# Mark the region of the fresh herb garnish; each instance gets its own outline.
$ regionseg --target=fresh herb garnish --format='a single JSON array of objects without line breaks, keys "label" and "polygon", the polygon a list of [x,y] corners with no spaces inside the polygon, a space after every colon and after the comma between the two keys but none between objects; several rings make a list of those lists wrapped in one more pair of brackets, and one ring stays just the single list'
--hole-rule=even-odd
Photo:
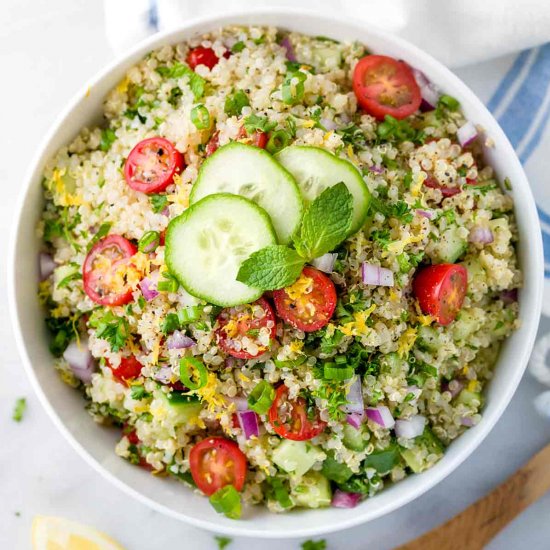
[{"label": "fresh herb garnish", "polygon": [[215,538],[218,546],[218,550],[224,550],[228,545],[232,543],[232,539],[227,537],[217,536]]},{"label": "fresh herb garnish", "polygon": [[239,53],[244,50],[246,46],[244,42],[242,41],[238,41],[232,46],[231,51],[233,53]]},{"label": "fresh herb garnish", "polygon": [[112,129],[108,128],[101,131],[101,137],[99,147],[101,151],[106,152],[109,150],[116,139],[116,134]]},{"label": "fresh herb garnish", "polygon": [[307,78],[307,74],[299,70],[287,73],[281,89],[283,102],[288,105],[295,105],[301,102],[304,96],[305,88],[304,83]]},{"label": "fresh herb garnish", "polygon": [[276,124],[275,122],[270,122],[268,118],[252,114],[244,118],[243,124],[247,134],[251,135],[256,131],[260,131],[266,133],[270,131],[275,128]]},{"label": "fresh herb garnish", "polygon": [[317,541],[309,540],[305,541],[301,546],[302,550],[326,550],[327,546],[326,540],[322,539]]},{"label": "fresh herb garnish", "polygon": [[379,139],[386,141],[395,141],[397,142],[410,141],[414,143],[423,143],[425,138],[423,131],[415,129],[406,119],[398,120],[390,115],[386,115],[383,122],[379,124],[376,131]]},{"label": "fresh herb garnish", "polygon": [[71,273],[65,277],[57,284],[57,288],[59,289],[64,288],[68,286],[70,282],[77,280],[81,280],[82,278],[82,274],[78,270]]},{"label": "fresh herb garnish", "polygon": [[144,399],[150,397],[150,395],[145,389],[143,385],[140,384],[130,385],[131,393],[131,398],[135,400],[139,400]]},{"label": "fresh herb garnish", "polygon": [[224,112],[229,116],[239,116],[241,113],[243,108],[250,105],[248,97],[245,92],[241,90],[237,90],[237,91],[226,97],[224,105]]},{"label": "fresh herb garnish", "polygon": [[112,352],[118,352],[125,346],[131,335],[128,320],[124,317],[116,316],[112,311],[99,308],[93,312],[90,318],[89,323],[91,327],[96,329],[96,337],[106,340],[110,344]]},{"label": "fresh herb garnish", "polygon": [[355,152],[364,149],[367,144],[365,133],[359,127],[352,123],[351,123],[346,126],[335,131],[340,135],[344,144],[351,145]]},{"label": "fresh herb garnish", "polygon": [[175,79],[187,76],[189,80],[189,86],[194,96],[195,100],[199,99],[203,96],[206,82],[203,78],[196,73],[187,66],[179,62],[177,62],[170,67],[164,66],[159,67],[155,70],[162,76]]},{"label": "fresh herb garnish", "polygon": [[152,207],[154,213],[159,213],[166,207],[168,200],[166,195],[154,194],[149,197]]},{"label": "fresh herb garnish", "polygon": [[12,419],[17,422],[20,422],[23,418],[24,413],[26,408],[26,399],[22,397],[17,399],[13,410]]},{"label": "fresh herb garnish", "polygon": [[45,322],[47,327],[53,336],[49,346],[50,351],[54,357],[61,357],[71,341],[77,336],[77,332],[76,325],[78,321],[78,317],[71,318],[67,317],[48,317]]},{"label": "fresh herb garnish", "polygon": [[345,239],[349,232],[353,215],[353,198],[344,183],[339,183],[334,186],[326,189],[310,204],[303,217],[298,235],[294,240],[295,250],[285,245],[271,245],[256,252],[243,262],[237,275],[237,280],[250,286],[264,290],[273,290],[287,286],[293,283],[299,276],[305,263],[332,250]]}]

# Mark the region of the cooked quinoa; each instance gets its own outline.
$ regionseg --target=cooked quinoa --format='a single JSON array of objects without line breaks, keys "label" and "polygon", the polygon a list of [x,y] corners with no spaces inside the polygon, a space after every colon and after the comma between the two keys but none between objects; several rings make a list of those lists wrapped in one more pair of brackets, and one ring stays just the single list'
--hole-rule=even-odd
[{"label": "cooked quinoa", "polygon": [[[84,130],[45,166],[43,184],[46,203],[39,231],[56,268],[40,283],[39,296],[45,305],[56,368],[63,380],[80,391],[94,420],[121,432],[115,452],[124,459],[191,484],[189,453],[195,444],[213,435],[236,441],[248,464],[241,500],[247,505],[265,503],[272,512],[329,505],[336,490],[369,498],[387,485],[429,468],[442,458],[446,446],[481,419],[484,388],[492,376],[501,343],[517,326],[518,307],[513,295],[522,282],[516,255],[517,230],[512,201],[483,160],[481,137],[465,148],[458,144],[457,130],[467,122],[455,101],[440,100],[436,108],[399,120],[381,122],[358,108],[352,82],[354,67],[367,52],[364,44],[336,42],[263,27],[231,27],[151,52],[129,72],[104,101],[104,125]],[[188,209],[190,192],[214,139],[219,147],[236,140],[250,145],[253,138],[242,127],[255,121],[255,129],[268,122],[268,133],[283,130],[290,144],[316,146],[349,161],[359,169],[372,197],[368,218],[361,229],[339,246],[330,277],[337,290],[338,303],[329,324],[319,330],[307,333],[277,319],[271,339],[271,324],[242,345],[254,354],[261,345],[268,351],[252,359],[238,359],[224,352],[217,337],[219,308],[188,294],[166,270],[164,241],[160,240],[153,252],[137,251],[122,283],[133,292],[129,303],[111,307],[93,302],[83,288],[82,267],[91,246],[107,235],[121,235],[134,244],[149,232],[163,233],[170,221]],[[284,441],[264,414],[259,415],[259,433],[247,438],[236,417],[239,398],[247,398],[261,380],[275,388],[285,384],[290,400],[301,396],[327,426],[307,444],[315,459],[302,475],[286,471],[276,451]],[[446,263],[450,241],[463,243],[453,260],[468,269],[468,291],[456,320],[444,327],[421,309],[412,290],[413,277],[422,266]],[[134,191],[126,182],[122,167],[135,144],[155,135],[168,139],[183,156],[185,167],[165,191],[152,195]],[[393,422],[377,422],[370,413],[358,428],[352,426],[344,409],[351,385],[358,378],[365,407],[376,412],[387,410],[396,422],[421,422],[425,429],[413,437],[398,437]],[[179,377],[181,357],[196,357],[206,368],[205,384],[188,392]],[[219,60],[212,69],[199,64],[192,73],[185,64],[190,48],[211,48]],[[364,262],[391,271],[393,282],[387,286],[364,283]],[[350,380],[326,380],[322,369],[327,363],[352,365],[355,375]],[[283,86],[298,70],[304,88],[295,105],[284,101]],[[192,395],[194,414],[181,414],[166,397],[181,392]],[[143,366],[139,375],[123,381],[113,373],[131,356]],[[68,365],[75,353],[85,351],[93,357],[93,373]],[[200,104],[208,110],[209,124],[200,130],[192,120],[192,110]],[[160,285],[153,299],[144,297],[143,278]],[[167,349],[173,335],[191,339],[192,346]],[[489,240],[472,237],[480,228],[492,236]],[[299,63],[288,62],[288,43]],[[312,488],[329,495],[318,499]]]}]

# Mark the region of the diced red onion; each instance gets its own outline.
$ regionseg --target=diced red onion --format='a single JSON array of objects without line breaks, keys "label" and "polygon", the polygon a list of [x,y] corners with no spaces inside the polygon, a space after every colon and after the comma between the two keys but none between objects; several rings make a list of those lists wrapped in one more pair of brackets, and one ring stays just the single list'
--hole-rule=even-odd
[{"label": "diced red onion", "polygon": [[282,39],[280,44],[286,51],[286,56],[288,60],[292,62],[296,62],[297,60],[292,44],[288,36],[288,35]]},{"label": "diced red onion", "polygon": [[384,173],[384,167],[378,165],[374,165],[369,167],[369,171],[374,172],[372,173],[380,174]]},{"label": "diced red onion", "polygon": [[460,380],[456,379],[449,382],[442,382],[441,388],[443,392],[448,391],[451,395],[453,399],[461,392],[464,387],[464,382]]},{"label": "diced red onion", "polygon": [[331,119],[325,118],[321,118],[319,122],[326,130],[331,131],[336,129],[337,125],[335,121]]},{"label": "diced red onion", "polygon": [[53,272],[56,266],[55,262],[50,254],[42,252],[39,255],[39,262],[40,280],[43,281],[49,277]]},{"label": "diced red onion", "polygon": [[167,366],[163,366],[151,374],[152,378],[159,382],[163,384],[167,384],[171,383],[173,377],[173,373],[171,367]]},{"label": "diced red onion", "polygon": [[185,349],[196,345],[196,342],[191,338],[186,335],[181,331],[175,330],[166,340],[166,344],[168,349]]},{"label": "diced red onion", "polygon": [[395,432],[398,437],[402,437],[407,439],[411,439],[419,436],[423,433],[425,426],[426,422],[426,418],[421,415],[415,415],[406,420],[397,420],[395,424]]},{"label": "diced red onion", "polygon": [[362,277],[363,283],[370,285],[382,286],[386,286],[390,287],[394,285],[394,273],[389,269],[365,262],[362,265]]},{"label": "diced red onion", "polygon": [[88,340],[83,338],[78,344],[76,341],[71,342],[63,354],[63,358],[66,360],[74,375],[79,379],[85,383],[89,383],[95,368],[95,366],[92,355],[88,347]]},{"label": "diced red onion", "polygon": [[361,499],[361,493],[350,493],[346,492],[336,489],[333,495],[331,506],[339,508],[353,508],[357,506]]},{"label": "diced red onion", "polygon": [[226,398],[235,405],[237,411],[243,412],[248,410],[248,403],[246,398],[241,396],[236,396],[238,397]]},{"label": "diced red onion", "polygon": [[470,417],[462,417],[460,421],[462,426],[471,427],[474,425],[474,422],[472,418]]},{"label": "diced red onion", "polygon": [[472,143],[478,136],[478,132],[476,128],[472,122],[468,121],[457,130],[457,137],[459,142],[462,147],[466,147]]},{"label": "diced red onion", "polygon": [[146,277],[139,282],[139,286],[142,292],[144,299],[149,302],[159,295],[157,288],[158,280],[158,272],[155,272],[148,277]]},{"label": "diced red onion", "polygon": [[312,260],[312,265],[321,271],[329,274],[333,272],[335,262],[337,258],[337,253],[328,253]]},{"label": "diced red onion", "polygon": [[487,227],[477,225],[473,227],[470,231],[469,236],[469,241],[473,243],[484,244],[489,244],[493,242],[494,238],[493,232]]},{"label": "diced red onion", "polygon": [[248,439],[253,436],[259,437],[259,431],[258,418],[257,414],[253,411],[248,410],[246,411],[239,411],[237,414],[240,426],[241,427],[246,438]]},{"label": "diced red onion", "polygon": [[434,215],[434,212],[420,209],[417,209],[416,212],[417,214],[430,220],[433,219]]},{"label": "diced red onion", "polygon": [[167,206],[161,211],[161,215],[168,217],[170,212],[168,206]]},{"label": "diced red onion", "polygon": [[388,407],[386,406],[379,406],[375,407],[371,407],[366,409],[366,414],[368,419],[378,424],[384,428],[390,429],[395,425],[395,421]]},{"label": "diced red onion", "polygon": [[346,405],[343,406],[343,410],[347,413],[353,413],[364,414],[364,405],[362,391],[362,384],[360,376],[355,376],[354,382],[350,385],[349,390],[346,396],[347,401]]},{"label": "diced red onion", "polygon": [[421,92],[422,102],[419,109],[423,112],[434,110],[439,100],[439,93],[436,88],[420,70],[412,68],[413,74]]},{"label": "diced red onion", "polygon": [[346,415],[346,420],[348,424],[349,424],[356,429],[360,428],[363,422],[365,417],[365,413],[363,412],[361,413],[351,413]]},{"label": "diced red onion", "polygon": [[505,304],[509,305],[518,301],[518,290],[516,287],[515,289],[507,290],[501,292],[500,294],[500,298]]}]

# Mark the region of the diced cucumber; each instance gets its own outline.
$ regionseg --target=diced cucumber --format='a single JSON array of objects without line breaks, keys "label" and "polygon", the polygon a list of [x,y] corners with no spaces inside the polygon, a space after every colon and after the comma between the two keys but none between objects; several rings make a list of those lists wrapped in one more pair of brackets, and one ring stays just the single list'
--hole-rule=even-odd
[{"label": "diced cucumber", "polygon": [[323,44],[316,45],[312,47],[312,57],[311,59],[312,63],[318,72],[327,72],[339,68],[342,62],[342,49],[339,44],[327,43],[321,43]]},{"label": "diced cucumber", "polygon": [[252,302],[262,296],[262,291],[248,286],[235,279],[242,262],[257,250],[276,243],[276,236],[270,220],[266,212],[251,201],[239,196],[224,193],[205,197],[169,223],[166,235],[165,261],[169,269],[188,293],[212,303],[223,307]]},{"label": "diced cucumber", "polygon": [[473,257],[465,260],[462,264],[467,270],[468,274],[468,284],[475,283],[486,283],[487,276],[484,268],[477,257]]},{"label": "diced cucumber", "polygon": [[420,349],[424,348],[426,350],[432,352],[437,352],[439,345],[439,335],[438,331],[434,327],[428,326],[419,326],[418,331],[417,342],[416,342]]},{"label": "diced cucumber", "polygon": [[180,392],[173,392],[170,394],[166,394],[163,392],[159,392],[171,411],[171,415],[174,422],[185,424],[192,420],[197,418],[202,408],[202,404],[196,397],[184,395]]},{"label": "diced cucumber", "polygon": [[368,442],[364,437],[364,430],[362,427],[358,429],[348,424],[343,427],[343,443],[348,449],[359,452],[364,450],[366,447]]},{"label": "diced cucumber", "polygon": [[398,446],[394,443],[392,443],[384,449],[375,451],[366,457],[364,464],[365,468],[372,468],[381,474],[385,474],[392,470],[399,462],[400,453]]},{"label": "diced cucumber", "polygon": [[335,458],[333,453],[329,453],[327,457],[323,463],[322,467],[321,472],[326,478],[337,483],[343,483],[349,479],[353,474],[352,470],[345,464],[338,462]]},{"label": "diced cucumber", "polygon": [[482,403],[482,396],[480,392],[471,391],[467,389],[463,389],[456,398],[456,404],[463,404],[467,406],[480,407]]},{"label": "diced cucumber", "polygon": [[362,226],[366,219],[371,198],[370,193],[360,173],[354,165],[347,161],[339,158],[322,148],[310,146],[288,146],[274,156],[295,178],[306,203],[311,202],[327,188],[342,182],[346,185],[354,199],[353,218],[350,234],[355,233]]},{"label": "diced cucumber", "polygon": [[423,433],[414,440],[414,445],[411,449],[400,448],[400,454],[409,468],[415,473],[419,473],[425,470],[429,465],[424,457],[434,454],[442,457],[444,450],[444,446],[430,428],[426,426]]},{"label": "diced cucumber", "polygon": [[302,477],[297,485],[291,488],[291,496],[296,506],[311,508],[317,508],[329,506],[332,499],[332,494],[329,481],[323,475],[313,470]]},{"label": "diced cucumber", "polygon": [[404,360],[400,358],[397,353],[392,352],[387,354],[382,358],[381,365],[381,373],[389,374],[394,377],[397,377],[401,375],[408,370],[408,365],[406,370],[404,368],[406,364]]},{"label": "diced cucumber", "polygon": [[438,260],[442,263],[454,263],[466,252],[468,245],[467,240],[460,236],[458,227],[454,226],[445,230],[438,241],[435,247],[435,252]]},{"label": "diced cucumber", "polygon": [[477,332],[483,326],[483,318],[478,315],[478,311],[482,315],[484,314],[483,310],[477,308],[469,309],[466,308],[461,310],[452,326],[453,336],[456,341],[466,341],[468,337]]},{"label": "diced cucumber", "polygon": [[287,473],[292,473],[298,476],[305,474],[315,463],[324,459],[325,455],[319,448],[305,441],[296,441],[284,439],[273,451],[272,459],[275,464]]},{"label": "diced cucumber", "polygon": [[190,196],[190,204],[194,204],[206,196],[218,193],[229,193],[242,196],[251,200],[263,208],[270,216],[277,234],[279,242],[283,244],[287,243],[298,228],[302,217],[303,205],[299,189],[291,174],[286,170],[267,152],[257,147],[236,142],[232,142],[220,148],[209,158],[202,165]]},{"label": "diced cucumber", "polygon": [[54,286],[56,287],[63,281],[69,277],[73,277],[81,271],[78,265],[69,264],[65,264],[55,268],[53,275]]}]

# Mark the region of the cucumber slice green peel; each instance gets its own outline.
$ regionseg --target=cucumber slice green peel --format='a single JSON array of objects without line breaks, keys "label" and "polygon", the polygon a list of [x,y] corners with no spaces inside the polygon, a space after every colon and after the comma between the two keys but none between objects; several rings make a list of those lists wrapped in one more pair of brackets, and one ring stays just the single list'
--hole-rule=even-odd
[{"label": "cucumber slice green peel", "polygon": [[298,228],[303,214],[303,203],[300,191],[292,175],[267,152],[257,147],[236,142],[232,142],[221,147],[211,156],[202,165],[190,196],[190,205],[194,204],[206,196],[217,193],[229,193],[242,196],[251,200],[264,209],[270,216],[280,244],[287,244]]},{"label": "cucumber slice green peel", "polygon": [[326,189],[335,185],[340,182],[344,183],[353,197],[354,211],[349,235],[358,231],[362,226],[367,218],[371,197],[370,193],[360,173],[354,165],[348,161],[337,157],[323,148],[311,146],[297,146],[293,145],[285,148],[274,156],[294,177],[299,187],[306,204],[310,203]]},{"label": "cucumber slice green peel", "polygon": [[225,307],[256,301],[264,291],[238,282],[236,278],[241,263],[253,253],[265,247],[276,244],[276,234],[269,216],[263,209],[248,199],[227,193],[220,193],[207,196],[194,204],[182,214],[170,221],[166,235],[165,261],[170,271],[190,294],[214,304]]}]

